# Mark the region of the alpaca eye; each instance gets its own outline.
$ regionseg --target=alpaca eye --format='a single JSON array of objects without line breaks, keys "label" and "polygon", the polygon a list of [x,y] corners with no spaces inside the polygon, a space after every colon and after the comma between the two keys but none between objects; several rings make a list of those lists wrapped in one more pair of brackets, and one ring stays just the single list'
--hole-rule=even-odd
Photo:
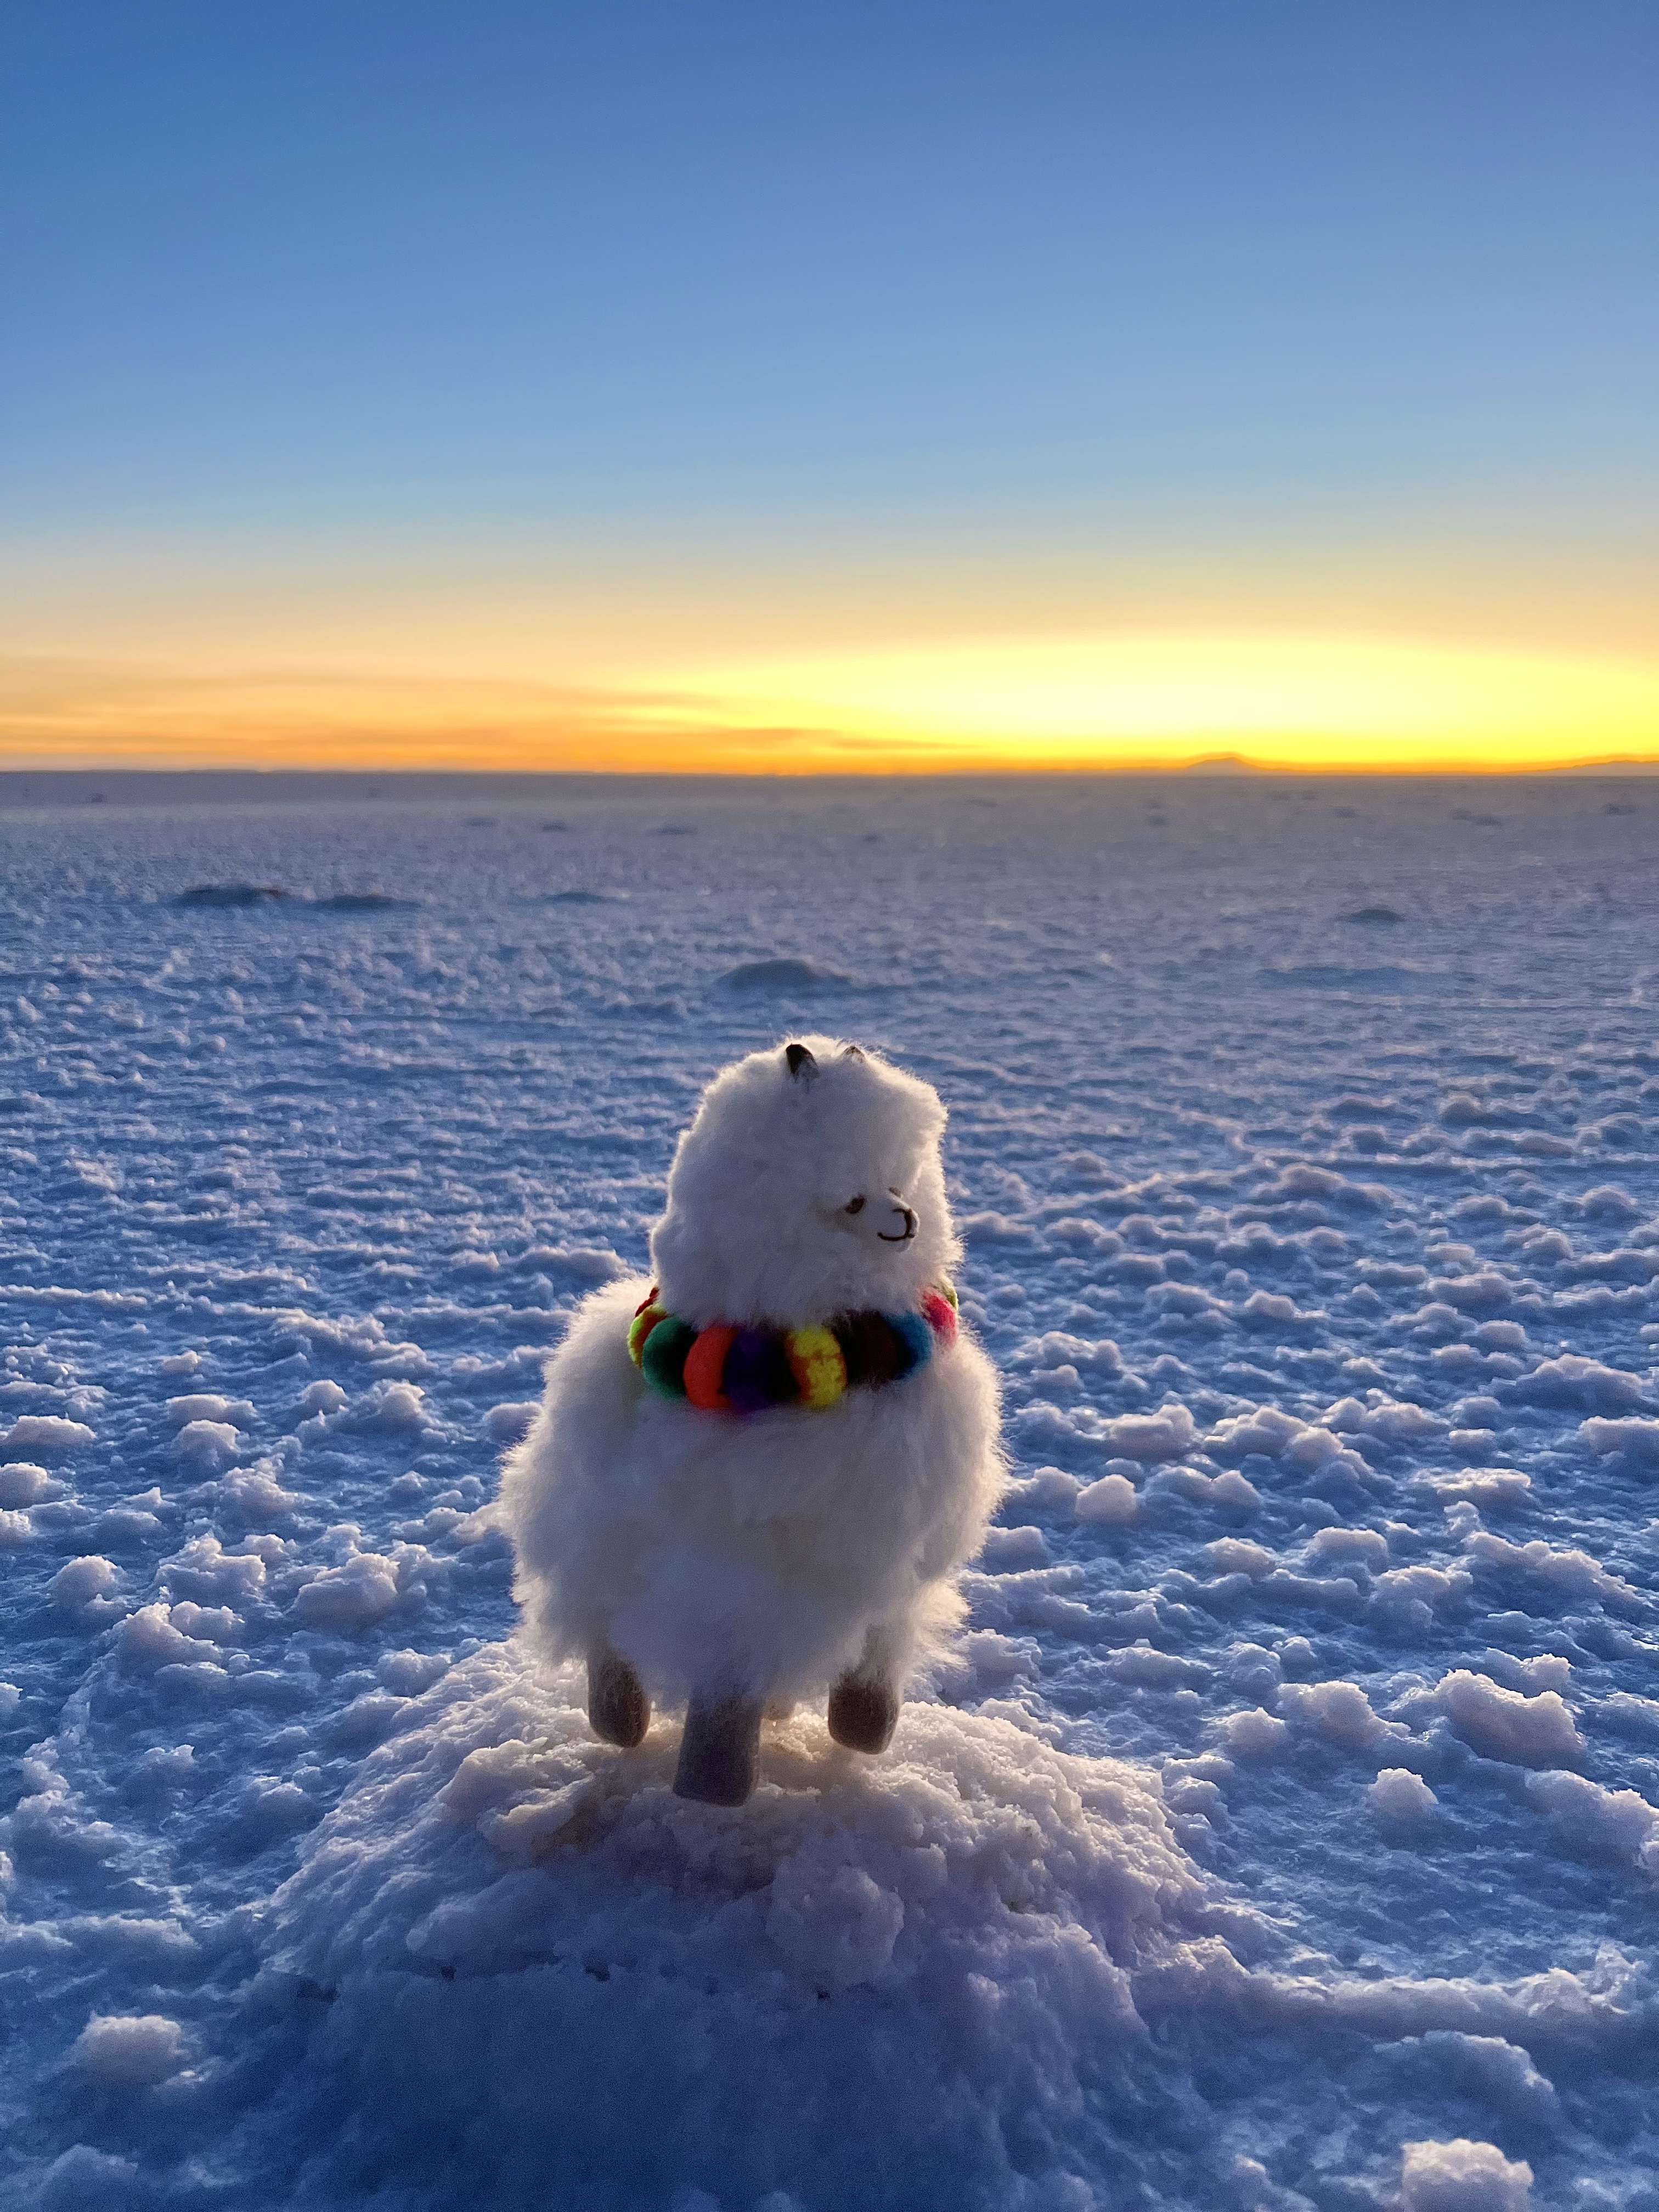
[{"label": "alpaca eye", "polygon": [[859,1195],[848,1203],[843,1210],[849,1215],[856,1215],[862,1210],[866,1203],[865,1195]]}]

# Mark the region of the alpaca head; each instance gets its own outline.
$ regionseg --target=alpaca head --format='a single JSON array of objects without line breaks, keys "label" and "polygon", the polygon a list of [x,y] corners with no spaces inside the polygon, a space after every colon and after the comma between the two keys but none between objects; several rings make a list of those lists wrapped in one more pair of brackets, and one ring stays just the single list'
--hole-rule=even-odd
[{"label": "alpaca head", "polygon": [[651,1236],[653,1268],[664,1304],[696,1327],[722,1320],[747,1325],[801,1326],[846,1311],[915,1310],[924,1290],[950,1271],[958,1252],[945,1199],[939,1144],[946,1114],[933,1090],[870,1050],[829,1037],[811,1036],[750,1055],[722,1071],[709,1085],[678,1146],[669,1180],[667,1212]]}]

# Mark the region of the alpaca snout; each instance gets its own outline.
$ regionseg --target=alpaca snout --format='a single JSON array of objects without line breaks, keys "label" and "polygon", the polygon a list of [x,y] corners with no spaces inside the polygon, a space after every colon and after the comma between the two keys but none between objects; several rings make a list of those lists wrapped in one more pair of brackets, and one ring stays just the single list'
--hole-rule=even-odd
[{"label": "alpaca snout", "polygon": [[905,1243],[914,1239],[919,1229],[919,1218],[915,1209],[896,1200],[890,1208],[891,1214],[902,1220],[902,1227],[896,1232],[878,1231],[881,1241]]}]

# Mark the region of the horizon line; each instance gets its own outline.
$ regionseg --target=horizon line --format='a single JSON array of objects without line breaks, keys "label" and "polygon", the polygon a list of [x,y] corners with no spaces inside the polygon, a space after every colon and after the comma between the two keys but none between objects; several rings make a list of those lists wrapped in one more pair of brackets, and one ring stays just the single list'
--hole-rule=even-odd
[{"label": "horizon line", "polygon": [[11,764],[0,758],[0,787],[26,780],[58,782],[104,781],[242,779],[255,783],[286,778],[320,781],[357,779],[383,781],[575,781],[765,782],[1101,779],[1120,776],[1169,776],[1224,781],[1285,777],[1381,781],[1516,780],[1584,775],[1659,775],[1659,752],[1636,754],[1576,756],[1547,763],[1315,763],[1252,758],[1238,754],[1207,754],[1182,759],[1136,758],[1118,761],[951,762],[924,766],[909,758],[892,764],[767,766],[713,763],[697,768],[596,764],[533,766],[401,763],[228,762],[40,761]]}]

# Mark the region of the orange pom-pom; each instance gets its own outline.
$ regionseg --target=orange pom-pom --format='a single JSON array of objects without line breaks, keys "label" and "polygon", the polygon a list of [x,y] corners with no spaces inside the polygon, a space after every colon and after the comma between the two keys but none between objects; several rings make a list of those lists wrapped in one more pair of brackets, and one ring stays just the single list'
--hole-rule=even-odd
[{"label": "orange pom-pom", "polygon": [[729,1411],[729,1402],[722,1389],[724,1369],[728,1350],[738,1332],[732,1325],[716,1324],[700,1331],[686,1356],[684,1370],[684,1392],[689,1401],[704,1410]]}]

